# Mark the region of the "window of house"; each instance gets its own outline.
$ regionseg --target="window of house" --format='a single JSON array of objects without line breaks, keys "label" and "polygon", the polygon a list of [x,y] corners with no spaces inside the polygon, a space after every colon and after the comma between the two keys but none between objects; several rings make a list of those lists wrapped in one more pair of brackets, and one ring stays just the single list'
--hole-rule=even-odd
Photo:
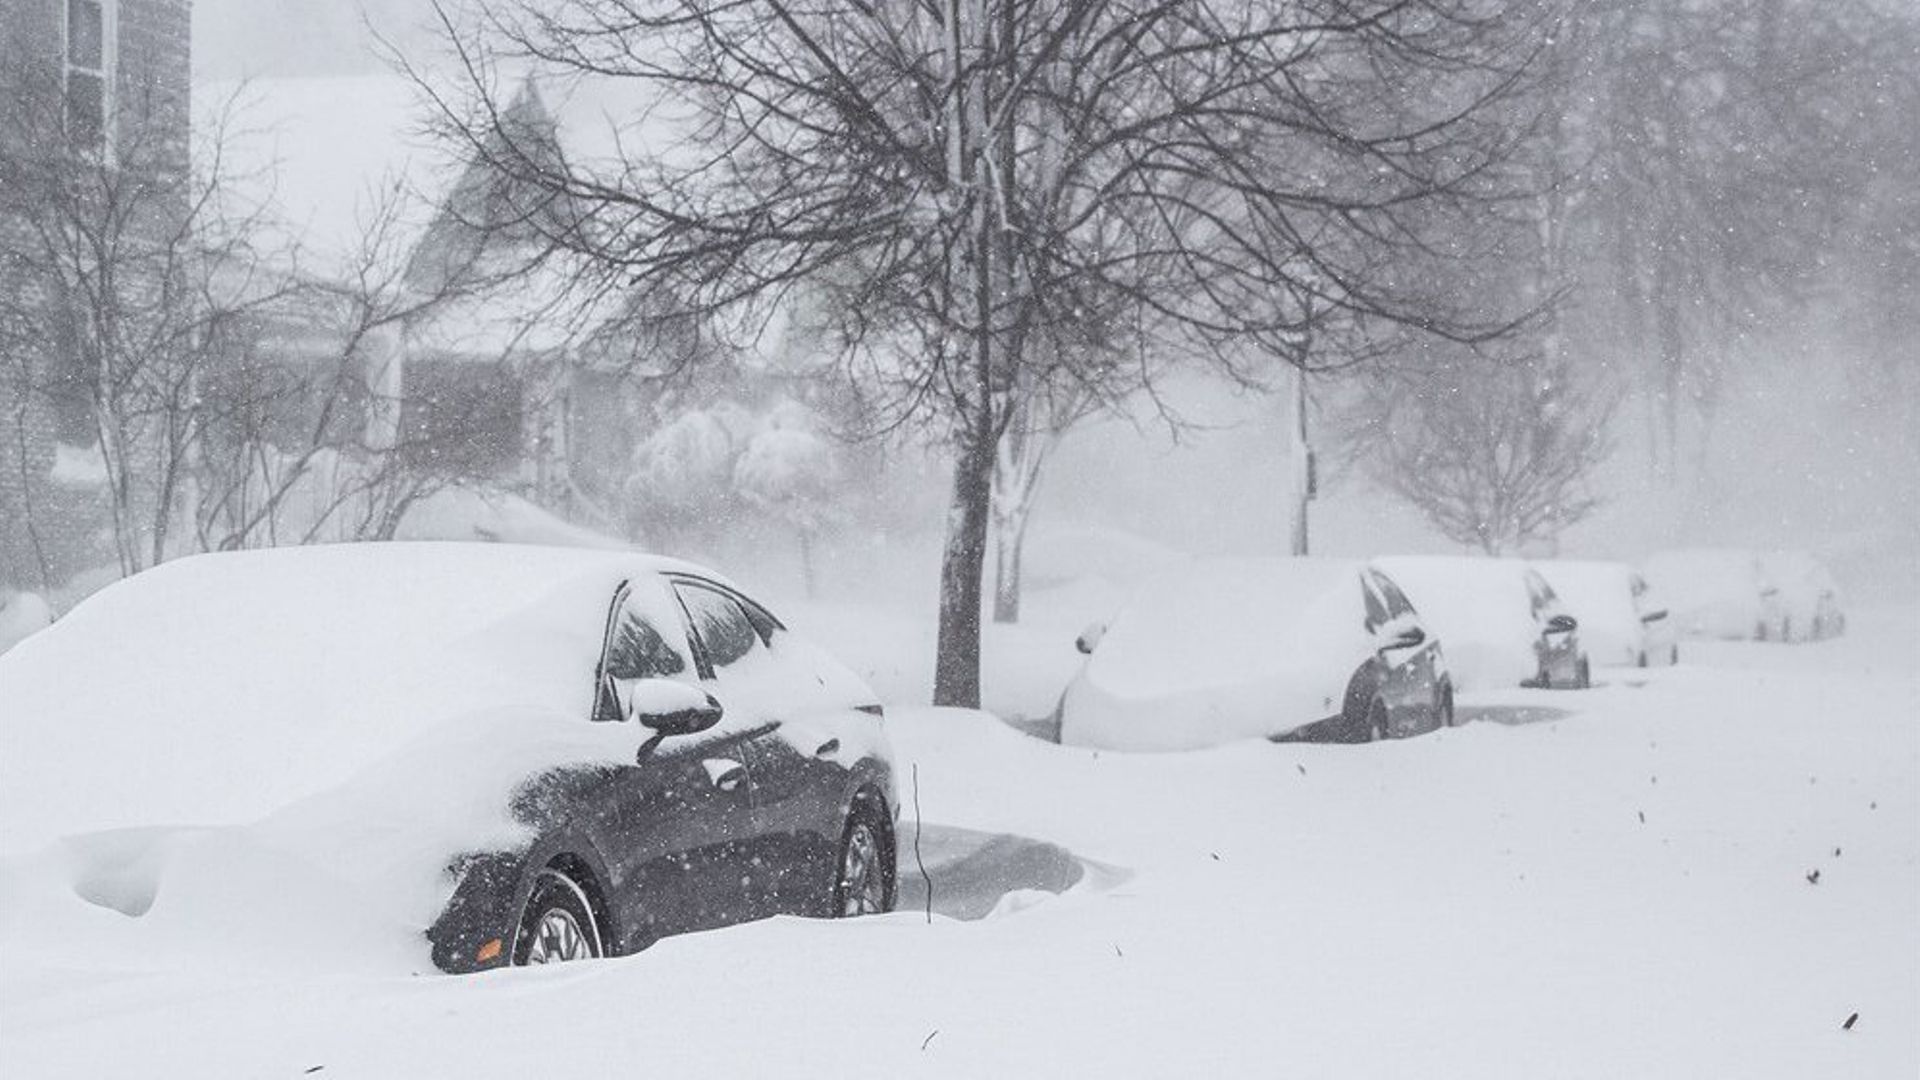
[{"label": "window of house", "polygon": [[66,0],[65,108],[68,137],[77,149],[99,153],[107,150],[111,56],[111,0]]}]

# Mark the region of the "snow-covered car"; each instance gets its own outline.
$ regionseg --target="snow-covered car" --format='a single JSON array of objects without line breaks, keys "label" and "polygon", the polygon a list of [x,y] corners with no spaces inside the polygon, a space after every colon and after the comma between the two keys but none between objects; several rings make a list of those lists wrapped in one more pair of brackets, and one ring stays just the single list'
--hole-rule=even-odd
[{"label": "snow-covered car", "polygon": [[1777,589],[1781,616],[1779,639],[1785,641],[1822,640],[1844,634],[1846,620],[1837,583],[1825,565],[1812,555],[1801,551],[1766,552],[1761,557],[1763,571]]},{"label": "snow-covered car", "polygon": [[4,653],[29,636],[43,629],[53,621],[52,612],[45,600],[36,594],[24,592],[11,592],[0,588],[0,655]]},{"label": "snow-covered car", "polygon": [[1580,641],[1591,660],[1604,666],[1667,666],[1678,662],[1678,648],[1671,618],[1642,576],[1624,562],[1557,560],[1535,561],[1533,565],[1578,621]]},{"label": "snow-covered car", "polygon": [[[835,916],[885,911],[895,902],[895,785],[880,705],[862,681],[720,576],[691,564],[636,554],[473,544],[406,543],[335,546],[190,557],[110,587],[0,660],[0,854],[59,849],[80,897],[152,923],[202,918],[196,908],[283,920],[290,939],[326,923],[327,940],[378,935],[450,972],[632,952],[665,935],[783,913]],[[234,933],[218,913],[203,934]]]},{"label": "snow-covered car", "polygon": [[1379,559],[1375,564],[1401,584],[1447,650],[1457,686],[1466,691],[1511,687],[1578,688],[1590,685],[1589,660],[1581,644],[1578,619],[1563,609],[1550,585],[1521,560],[1443,556],[1396,556]]},{"label": "snow-covered car", "polygon": [[1758,553],[1748,549],[1698,549],[1665,550],[1646,558],[1641,573],[1667,604],[1677,636],[1688,639],[1779,640],[1786,628],[1786,616],[1778,588],[1767,573]]},{"label": "snow-covered car", "polygon": [[1080,648],[1091,654],[1060,700],[1060,738],[1067,744],[1132,751],[1168,751],[1200,748],[1243,738],[1295,735],[1357,741],[1417,734],[1453,723],[1453,687],[1441,649],[1403,593],[1388,576],[1361,562],[1312,558],[1200,561],[1167,571],[1145,582],[1110,623],[1080,635]]}]

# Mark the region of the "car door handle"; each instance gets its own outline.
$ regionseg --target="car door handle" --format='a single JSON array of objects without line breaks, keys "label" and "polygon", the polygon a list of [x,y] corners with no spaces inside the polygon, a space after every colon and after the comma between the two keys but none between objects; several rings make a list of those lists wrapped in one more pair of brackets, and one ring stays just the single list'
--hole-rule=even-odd
[{"label": "car door handle", "polygon": [[718,790],[730,793],[738,789],[746,776],[746,770],[740,762],[722,758],[708,758],[702,762],[711,783]]}]

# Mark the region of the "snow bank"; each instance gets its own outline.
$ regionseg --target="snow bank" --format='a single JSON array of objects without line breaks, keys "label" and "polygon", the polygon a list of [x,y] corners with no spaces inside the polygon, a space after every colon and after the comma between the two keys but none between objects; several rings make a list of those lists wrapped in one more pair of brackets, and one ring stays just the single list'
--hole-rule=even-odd
[{"label": "snow bank", "polygon": [[409,747],[447,735],[447,725],[504,713],[521,716],[532,733],[544,723],[574,724],[587,714],[606,605],[623,576],[665,563],[639,556],[513,546],[421,544],[323,546],[187,558],[164,565],[94,595],[57,624],[0,659],[0,851],[27,848],[70,833],[138,826],[240,824],[342,783]]},{"label": "snow bank", "polygon": [[626,540],[571,523],[518,495],[451,486],[411,507],[397,530],[397,539],[409,540],[477,541],[594,549],[611,551],[634,550]]},{"label": "snow bank", "polygon": [[[29,947],[47,927],[0,921],[0,1047],[10,1077],[323,1075],[519,1077],[551,1070],[555,1031],[579,1061],[633,1061],[658,1074],[825,1076],[1269,1076],[1278,1068],[1328,1076],[1907,1078],[1920,1069],[1920,922],[1920,685],[1913,676],[1914,612],[1860,618],[1859,635],[1797,650],[1739,643],[1702,647],[1706,664],[1623,676],[1578,696],[1516,689],[1463,706],[1558,716],[1542,722],[1476,723],[1409,741],[1353,746],[1244,743],[1178,756],[1114,754],[1038,743],[979,713],[898,709],[889,720],[903,774],[915,773],[934,907],[844,923],[782,919],[670,940],[637,956],[561,968],[417,979],[324,970],[324,954],[274,951],[269,972],[237,972],[189,954],[242,948],[203,938],[166,964],[136,953]],[[0,908],[40,883],[0,865]],[[138,921],[87,905],[99,934]],[[1054,896],[1070,867],[1037,844],[1068,852],[1085,875]],[[1810,717],[1833,736],[1808,739]]]}]

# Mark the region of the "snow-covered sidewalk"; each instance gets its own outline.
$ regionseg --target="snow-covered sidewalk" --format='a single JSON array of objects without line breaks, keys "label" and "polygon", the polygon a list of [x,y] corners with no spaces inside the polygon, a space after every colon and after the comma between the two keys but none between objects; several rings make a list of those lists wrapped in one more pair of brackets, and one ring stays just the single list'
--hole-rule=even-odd
[{"label": "snow-covered sidewalk", "polygon": [[[308,956],[260,952],[241,963],[184,970],[93,950],[6,916],[24,883],[0,873],[0,1062],[7,1077],[383,1077],[575,1075],[950,1076],[1019,1075],[1913,1077],[1920,1063],[1920,699],[1913,612],[1858,616],[1851,637],[1822,645],[1699,647],[1676,670],[1607,672],[1589,692],[1515,692],[1461,702],[1478,723],[1403,742],[1357,746],[1252,743],[1175,756],[1127,756],[1046,745],[979,713],[904,708],[891,715],[904,792],[915,774],[935,915],[923,913],[924,886],[907,883],[907,911],[846,924],[783,919],[668,941],[634,958],[463,978],[307,974]],[[903,875],[918,878],[907,828]]]}]

